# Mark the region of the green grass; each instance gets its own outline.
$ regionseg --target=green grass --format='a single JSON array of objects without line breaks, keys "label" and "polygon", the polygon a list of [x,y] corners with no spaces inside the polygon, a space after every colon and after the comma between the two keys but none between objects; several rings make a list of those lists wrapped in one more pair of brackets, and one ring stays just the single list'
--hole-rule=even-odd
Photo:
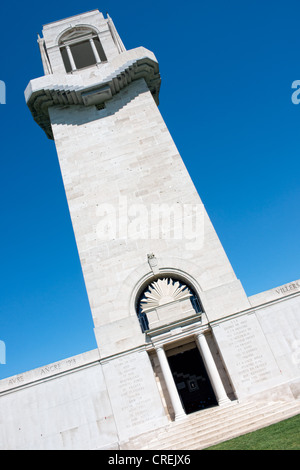
[{"label": "green grass", "polygon": [[208,448],[207,450],[300,450],[300,415],[296,416],[259,430],[253,432],[230,440]]}]

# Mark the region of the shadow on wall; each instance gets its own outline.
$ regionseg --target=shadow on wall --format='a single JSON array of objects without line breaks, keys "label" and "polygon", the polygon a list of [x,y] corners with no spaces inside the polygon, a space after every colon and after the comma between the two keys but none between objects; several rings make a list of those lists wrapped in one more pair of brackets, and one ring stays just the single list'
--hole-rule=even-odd
[{"label": "shadow on wall", "polygon": [[[122,90],[111,99],[101,105],[85,106],[81,104],[75,105],[57,105],[49,110],[55,124],[62,125],[80,126],[104,118],[114,115],[136,98],[142,93],[148,91],[146,83],[143,78],[130,84],[127,89]],[[67,114],[63,111],[67,109]]]}]

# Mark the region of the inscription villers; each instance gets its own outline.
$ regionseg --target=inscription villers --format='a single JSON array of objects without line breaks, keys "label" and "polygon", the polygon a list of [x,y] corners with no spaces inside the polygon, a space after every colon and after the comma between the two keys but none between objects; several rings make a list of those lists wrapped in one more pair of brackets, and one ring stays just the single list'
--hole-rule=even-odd
[{"label": "inscription villers", "polygon": [[297,280],[297,282],[292,283],[279,288],[275,289],[276,293],[281,294],[287,293],[287,292],[295,290],[300,288],[300,284]]}]

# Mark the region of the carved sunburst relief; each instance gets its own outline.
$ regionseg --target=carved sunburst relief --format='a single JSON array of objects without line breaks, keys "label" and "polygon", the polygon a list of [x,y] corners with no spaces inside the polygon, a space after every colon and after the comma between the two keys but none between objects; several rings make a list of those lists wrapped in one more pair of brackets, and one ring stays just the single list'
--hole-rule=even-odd
[{"label": "carved sunburst relief", "polygon": [[158,307],[172,302],[181,300],[186,299],[192,296],[191,292],[186,285],[183,284],[170,278],[165,278],[163,279],[159,279],[150,284],[141,301],[141,309],[142,313],[144,313]]}]

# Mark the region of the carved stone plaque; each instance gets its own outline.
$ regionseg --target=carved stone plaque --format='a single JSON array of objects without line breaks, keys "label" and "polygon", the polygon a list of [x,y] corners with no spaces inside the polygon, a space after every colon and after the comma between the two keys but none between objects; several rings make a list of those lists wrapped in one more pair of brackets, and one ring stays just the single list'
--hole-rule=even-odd
[{"label": "carved stone plaque", "polygon": [[240,316],[228,321],[224,322],[213,328],[214,335],[216,339],[231,380],[236,390],[238,397],[249,395],[279,384],[282,380],[281,373],[255,314]]},{"label": "carved stone plaque", "polygon": [[125,440],[131,437],[163,425],[167,423],[167,418],[165,414],[149,358],[146,351],[128,354],[112,360],[103,365],[103,369],[120,440]]}]

